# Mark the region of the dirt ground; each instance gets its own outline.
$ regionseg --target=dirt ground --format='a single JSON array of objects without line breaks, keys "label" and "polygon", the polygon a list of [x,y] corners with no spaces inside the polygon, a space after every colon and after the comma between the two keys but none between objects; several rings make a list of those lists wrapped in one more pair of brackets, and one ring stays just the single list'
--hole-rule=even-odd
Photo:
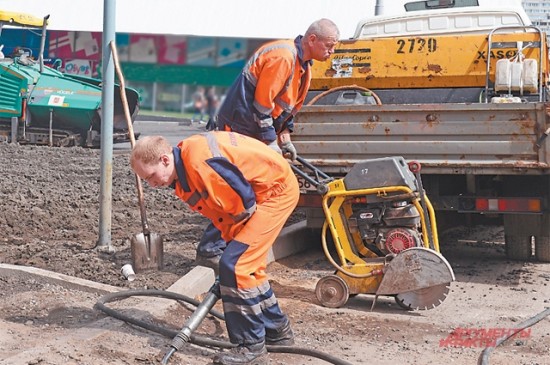
[{"label": "dirt ground", "polygon": [[[550,306],[550,265],[533,261],[521,262],[507,260],[504,253],[503,234],[500,227],[455,228],[440,233],[442,251],[455,271],[456,279],[445,302],[433,310],[408,312],[399,308],[391,298],[380,298],[371,312],[372,296],[361,295],[351,298],[344,308],[334,309],[322,307],[315,298],[315,284],[322,277],[333,272],[320,247],[269,265],[274,291],[291,319],[299,346],[328,353],[354,364],[475,364],[487,340],[516,326]],[[140,273],[134,282],[125,281],[118,270],[130,261],[130,237],[141,231],[134,176],[129,168],[127,151],[116,151],[113,160],[111,251],[95,249],[99,234],[100,151],[77,148],[58,148],[0,145],[0,228],[0,263],[30,266],[127,289],[166,289],[192,268],[196,244],[207,220],[190,211],[167,190],[154,190],[144,187],[150,229],[164,236],[165,267],[161,272]],[[22,275],[0,274],[0,364],[158,364],[171,339],[113,319],[93,308],[104,292],[84,291]],[[490,356],[490,364],[550,364],[550,318],[546,318],[498,348]],[[209,364],[216,350],[190,344],[174,355],[170,364]],[[156,323],[178,330],[192,310],[181,304]],[[305,356],[271,353],[271,364],[324,364],[328,362]],[[197,333],[225,339],[225,327],[221,320],[208,318]],[[131,310],[139,300],[134,298],[116,304],[138,317],[149,317],[146,310]]]}]

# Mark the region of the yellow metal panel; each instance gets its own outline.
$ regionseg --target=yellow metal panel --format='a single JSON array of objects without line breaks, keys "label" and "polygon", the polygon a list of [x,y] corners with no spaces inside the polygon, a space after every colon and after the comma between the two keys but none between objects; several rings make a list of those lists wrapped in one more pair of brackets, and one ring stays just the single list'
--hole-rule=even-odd
[{"label": "yellow metal panel", "polygon": [[0,22],[7,23],[14,25],[24,26],[39,27],[43,27],[44,19],[29,14],[12,12],[2,11],[0,9]]},{"label": "yellow metal panel", "polygon": [[[349,292],[351,294],[375,294],[382,280],[383,275],[375,275],[370,277],[364,278],[354,278],[339,272],[335,274],[339,276],[345,281],[348,286]],[[368,265],[361,267],[355,266],[347,270],[359,275],[369,273],[374,270],[380,270],[383,268],[383,264],[376,265]]]},{"label": "yellow metal panel", "polygon": [[[487,58],[487,35],[471,35],[381,38],[361,40],[346,40],[339,43],[330,59],[324,62],[314,62],[311,90],[324,90],[339,86],[356,85],[371,89],[404,88],[471,87],[485,87]],[[494,81],[495,62],[500,59],[511,58],[517,53],[516,42],[523,41],[525,46],[529,41],[540,42],[538,33],[498,33],[493,35],[491,58],[491,74],[490,79]],[[539,48],[528,48],[523,51],[525,56],[539,61]],[[544,56],[542,66],[545,75],[548,69],[548,57]],[[545,40],[542,46],[543,55],[547,55]],[[498,47],[494,46],[498,42],[502,43]]]}]

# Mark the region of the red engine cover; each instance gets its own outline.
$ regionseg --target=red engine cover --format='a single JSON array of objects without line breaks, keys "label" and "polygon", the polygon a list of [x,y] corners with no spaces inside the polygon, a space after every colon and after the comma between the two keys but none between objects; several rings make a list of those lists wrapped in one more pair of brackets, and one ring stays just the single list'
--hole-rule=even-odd
[{"label": "red engine cover", "polygon": [[406,249],[418,246],[417,245],[417,237],[416,232],[408,229],[400,228],[396,228],[388,232],[386,239],[386,246],[387,250],[394,254],[397,254]]}]

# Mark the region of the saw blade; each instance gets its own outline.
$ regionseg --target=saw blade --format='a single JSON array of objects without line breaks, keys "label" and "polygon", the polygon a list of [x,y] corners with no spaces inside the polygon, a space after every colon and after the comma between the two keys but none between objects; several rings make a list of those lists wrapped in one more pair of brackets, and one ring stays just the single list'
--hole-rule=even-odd
[{"label": "saw blade", "polygon": [[434,308],[443,302],[447,296],[449,291],[450,283],[447,283],[434,286],[423,288],[408,292],[396,294],[395,299],[398,304],[406,309],[421,310],[426,310]]},{"label": "saw blade", "polygon": [[398,254],[385,266],[383,278],[376,292],[377,295],[394,295],[402,293],[418,293],[420,289],[436,287],[442,285],[447,286],[451,282],[455,280],[454,274],[450,265],[446,259],[439,253],[433,250],[421,247],[414,247],[403,251]]}]

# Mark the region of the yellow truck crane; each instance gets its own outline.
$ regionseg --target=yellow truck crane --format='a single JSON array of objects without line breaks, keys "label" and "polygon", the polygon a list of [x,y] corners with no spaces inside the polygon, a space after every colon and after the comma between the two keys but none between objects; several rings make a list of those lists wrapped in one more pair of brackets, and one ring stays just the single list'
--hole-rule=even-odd
[{"label": "yellow truck crane", "polygon": [[[375,16],[359,22],[353,38],[340,41],[330,59],[314,64],[310,96],[296,118],[293,140],[302,158],[334,178],[345,176],[358,162],[390,156],[403,156],[406,161],[418,161],[422,166],[424,187],[436,211],[440,228],[452,224],[503,223],[507,257],[524,260],[534,257],[541,261],[550,262],[550,138],[546,138],[550,130],[548,95],[548,77],[549,65],[546,33],[532,25],[518,1],[448,0],[410,2],[405,4],[405,13]],[[308,226],[318,229],[325,220],[319,195],[310,191],[315,188],[300,176],[302,187],[301,207],[306,207]]]}]

